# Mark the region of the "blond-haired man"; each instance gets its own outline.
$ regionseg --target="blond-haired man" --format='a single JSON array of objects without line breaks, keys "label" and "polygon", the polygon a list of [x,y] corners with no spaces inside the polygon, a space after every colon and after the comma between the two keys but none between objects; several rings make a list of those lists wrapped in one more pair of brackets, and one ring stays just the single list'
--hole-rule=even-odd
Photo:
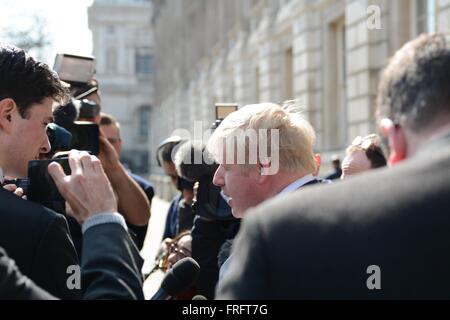
[{"label": "blond-haired man", "polygon": [[[313,148],[315,140],[315,133],[311,125],[300,114],[294,103],[289,103],[281,106],[270,102],[245,106],[226,117],[208,141],[207,149],[219,164],[212,183],[222,188],[222,192],[230,206],[235,217],[242,218],[249,208],[254,207],[268,199],[319,182],[312,174],[316,167]],[[223,278],[231,260],[227,259],[220,271],[219,279]]]}]

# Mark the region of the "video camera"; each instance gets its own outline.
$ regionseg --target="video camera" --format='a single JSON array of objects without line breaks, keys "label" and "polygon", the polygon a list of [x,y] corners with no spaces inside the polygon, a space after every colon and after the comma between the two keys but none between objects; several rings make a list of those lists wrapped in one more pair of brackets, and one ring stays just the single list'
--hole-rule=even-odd
[{"label": "video camera", "polygon": [[97,124],[83,121],[76,121],[67,129],[55,123],[50,124],[47,128],[47,133],[50,142],[52,155],[53,154],[60,151],[69,151],[73,149],[82,151],[86,151],[93,155],[98,155],[99,151],[99,128]]},{"label": "video camera", "polygon": [[[69,84],[71,89],[71,95],[76,97],[70,99],[66,105],[58,107],[54,112],[55,125],[49,126],[47,132],[53,152],[58,151],[67,151],[73,149],[86,151],[94,155],[98,155],[99,151],[99,129],[97,124],[93,123],[94,119],[100,114],[100,106],[94,102],[83,98],[97,91],[98,87],[96,85],[91,87],[91,83],[96,81],[94,80],[95,70],[95,58],[92,56],[84,56],[62,53],[58,53],[55,58],[54,69],[58,74],[61,80]],[[75,121],[77,120],[83,120],[83,122]]]},{"label": "video camera", "polygon": [[[216,220],[233,220],[234,218],[231,213],[231,209],[221,194],[221,188],[216,186],[212,183],[215,172],[218,166],[207,152],[204,145],[188,141],[179,147],[175,155],[175,162],[177,171],[181,177],[191,182],[198,182],[198,187],[196,201],[193,206],[194,212],[198,215],[205,218]],[[231,103],[218,103],[216,106],[216,120],[212,126],[213,130],[217,128],[221,122],[228,114],[237,110],[237,104]],[[201,159],[201,164],[194,161]]]},{"label": "video camera", "polygon": [[62,158],[58,158],[46,160],[34,160],[29,162],[28,167],[28,182],[27,199],[41,204],[58,212],[63,213],[65,212],[65,201],[59,192],[52,178],[48,172],[48,165],[52,162],[56,162],[60,164],[64,170],[65,174],[70,175],[71,172],[67,156]]},{"label": "video camera", "polygon": [[51,124],[47,127],[47,133],[52,148],[52,152],[63,151],[68,151],[72,149],[75,149],[88,152],[94,155],[98,155],[99,151],[99,128],[97,124],[89,121],[76,121],[80,114],[87,116],[90,115],[94,115],[96,111],[92,109],[99,107],[94,103],[87,100],[80,101],[72,98],[66,105],[60,106],[53,113],[55,122]]},{"label": "video camera", "polygon": [[28,163],[28,178],[20,178],[9,180],[4,180],[2,185],[13,184],[23,189],[28,200],[39,203],[57,212],[61,213],[65,213],[65,200],[60,194],[53,180],[48,172],[48,165],[52,162],[58,162],[62,167],[65,173],[69,175],[71,172],[67,156],[62,156],[64,157],[45,160],[33,160]]}]

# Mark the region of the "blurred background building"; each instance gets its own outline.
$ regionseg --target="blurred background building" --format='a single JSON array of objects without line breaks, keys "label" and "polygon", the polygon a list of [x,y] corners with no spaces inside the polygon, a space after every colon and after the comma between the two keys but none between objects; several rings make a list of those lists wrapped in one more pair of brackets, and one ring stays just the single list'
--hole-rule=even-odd
[{"label": "blurred background building", "polygon": [[105,1],[95,0],[89,11],[89,24],[94,34],[94,53],[99,59],[98,74],[104,99],[104,109],[119,118],[123,126],[125,145],[130,148],[130,155],[139,150],[143,162],[149,154],[150,173],[160,195],[171,194],[161,187],[167,183],[156,163],[153,152],[158,143],[177,129],[186,129],[193,133],[194,121],[203,121],[204,130],[215,120],[215,102],[236,102],[240,105],[268,101],[281,103],[285,100],[299,99],[304,108],[305,115],[318,132],[317,151],[322,153],[322,175],[326,175],[332,154],[341,154],[354,137],[376,131],[374,112],[379,73],[388,58],[407,41],[424,32],[450,32],[450,0],[201,0]]},{"label": "blurred background building", "polygon": [[154,68],[153,59],[152,14],[152,4],[150,0],[95,0],[88,10],[88,23],[93,35],[93,54],[96,58],[97,76],[102,96],[102,111],[112,114],[120,122],[123,145],[122,159],[136,173],[148,173],[149,158],[154,148],[149,144],[150,138],[150,131],[151,109],[154,104],[153,78]]}]

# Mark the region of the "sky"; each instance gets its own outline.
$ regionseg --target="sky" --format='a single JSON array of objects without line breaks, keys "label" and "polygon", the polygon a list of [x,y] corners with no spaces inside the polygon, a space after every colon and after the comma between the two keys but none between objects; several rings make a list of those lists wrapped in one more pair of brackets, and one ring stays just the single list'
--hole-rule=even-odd
[{"label": "sky", "polygon": [[53,44],[49,49],[41,58],[45,62],[51,66],[53,66],[55,54],[64,52],[82,55],[92,55],[92,35],[88,28],[87,9],[93,2],[93,0],[0,0],[0,30],[19,28],[31,24],[34,16],[38,15],[47,21],[47,31]]}]

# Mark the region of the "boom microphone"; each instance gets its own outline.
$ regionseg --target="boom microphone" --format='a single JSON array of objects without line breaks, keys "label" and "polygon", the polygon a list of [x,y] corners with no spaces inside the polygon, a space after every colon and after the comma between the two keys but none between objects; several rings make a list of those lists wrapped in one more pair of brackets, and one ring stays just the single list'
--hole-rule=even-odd
[{"label": "boom microphone", "polygon": [[214,161],[210,154],[206,151],[205,146],[200,143],[188,141],[181,145],[175,154],[174,161],[178,174],[185,179],[194,182],[199,181],[202,176],[211,176],[211,181],[218,166]]}]

